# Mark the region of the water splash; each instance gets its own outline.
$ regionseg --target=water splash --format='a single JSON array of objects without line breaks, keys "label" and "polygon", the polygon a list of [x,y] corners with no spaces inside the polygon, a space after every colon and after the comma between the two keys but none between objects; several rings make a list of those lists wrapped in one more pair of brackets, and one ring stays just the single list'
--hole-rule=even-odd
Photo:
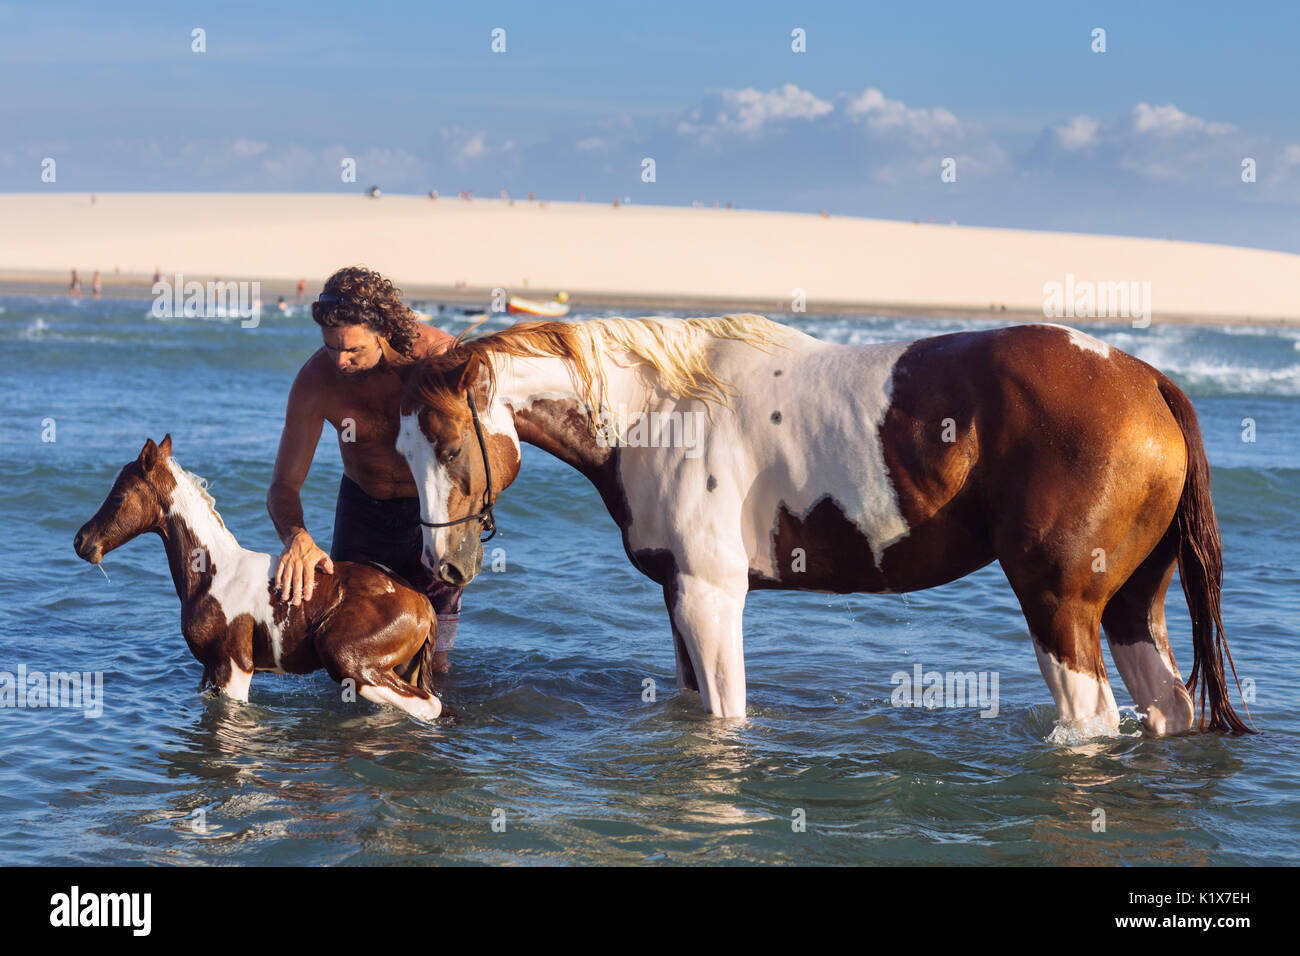
[{"label": "water splash", "polygon": [[1128,733],[1121,730],[1118,724],[1105,715],[1099,715],[1072,722],[1057,721],[1052,730],[1044,739],[1046,743],[1062,747],[1078,747],[1097,740],[1137,737],[1141,736],[1141,729]]}]

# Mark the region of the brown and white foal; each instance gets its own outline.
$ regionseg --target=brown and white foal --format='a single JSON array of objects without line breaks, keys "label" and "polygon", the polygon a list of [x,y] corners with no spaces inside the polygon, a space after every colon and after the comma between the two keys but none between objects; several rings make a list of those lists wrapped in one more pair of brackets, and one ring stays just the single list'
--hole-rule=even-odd
[{"label": "brown and white foal", "polygon": [[246,702],[253,672],[307,673],[324,667],[335,681],[352,680],[361,696],[376,703],[394,705],[423,720],[437,719],[442,710],[441,701],[431,693],[433,648],[437,625],[427,596],[372,566],[348,561],[334,562],[334,574],[320,575],[312,598],[294,606],[277,600],[270,555],[243,549],[225,526],[207,492],[171,458],[171,435],[157,445],[148,439],[137,459],[123,467],[102,506],[75,536],[74,549],[86,561],[98,565],[105,554],[147,531],[161,536],[181,606],[182,632],[194,656],[205,666],[201,684]]}]

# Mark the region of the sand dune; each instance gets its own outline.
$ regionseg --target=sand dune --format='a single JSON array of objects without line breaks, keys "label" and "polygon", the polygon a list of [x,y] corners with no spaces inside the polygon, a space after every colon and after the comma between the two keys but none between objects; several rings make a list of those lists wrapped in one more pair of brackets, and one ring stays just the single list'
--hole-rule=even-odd
[{"label": "sand dune", "polygon": [[568,289],[579,304],[587,298],[745,302],[769,312],[788,307],[802,289],[808,312],[826,307],[899,308],[960,312],[1042,313],[1047,283],[1149,283],[1152,319],[1300,321],[1300,255],[1206,244],[737,210],[442,198],[298,194],[104,194],[92,203],[86,194],[0,194],[0,269],[9,274],[60,274],[76,266],[86,281],[94,269],[149,276],[155,268],[196,278],[308,279],[313,288],[338,266],[363,262],[390,275],[403,287],[501,287],[516,291]]}]

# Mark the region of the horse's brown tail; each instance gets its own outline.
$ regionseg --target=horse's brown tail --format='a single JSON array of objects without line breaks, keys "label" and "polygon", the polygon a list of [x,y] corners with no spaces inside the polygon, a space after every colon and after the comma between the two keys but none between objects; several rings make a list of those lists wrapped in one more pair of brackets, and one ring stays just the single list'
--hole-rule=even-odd
[{"label": "horse's brown tail", "polygon": [[1224,667],[1225,654],[1240,690],[1240,685],[1226,640],[1221,615],[1221,591],[1223,572],[1222,543],[1210,493],[1210,469],[1194,407],[1185,394],[1170,380],[1161,376],[1160,391],[1184,436],[1188,461],[1187,472],[1175,519],[1178,536],[1178,565],[1181,583],[1192,620],[1194,660],[1186,686],[1194,701],[1200,685],[1200,726],[1206,730],[1207,704],[1210,730],[1243,733],[1253,732],[1234,711],[1229,695]]}]

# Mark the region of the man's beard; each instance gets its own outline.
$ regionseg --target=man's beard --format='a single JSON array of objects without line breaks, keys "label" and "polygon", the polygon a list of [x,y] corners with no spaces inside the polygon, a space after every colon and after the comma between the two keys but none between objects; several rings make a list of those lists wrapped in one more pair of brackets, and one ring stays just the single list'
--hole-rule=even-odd
[{"label": "man's beard", "polygon": [[347,381],[361,381],[366,380],[383,371],[388,367],[382,351],[375,365],[367,369],[350,372],[339,372]]}]

